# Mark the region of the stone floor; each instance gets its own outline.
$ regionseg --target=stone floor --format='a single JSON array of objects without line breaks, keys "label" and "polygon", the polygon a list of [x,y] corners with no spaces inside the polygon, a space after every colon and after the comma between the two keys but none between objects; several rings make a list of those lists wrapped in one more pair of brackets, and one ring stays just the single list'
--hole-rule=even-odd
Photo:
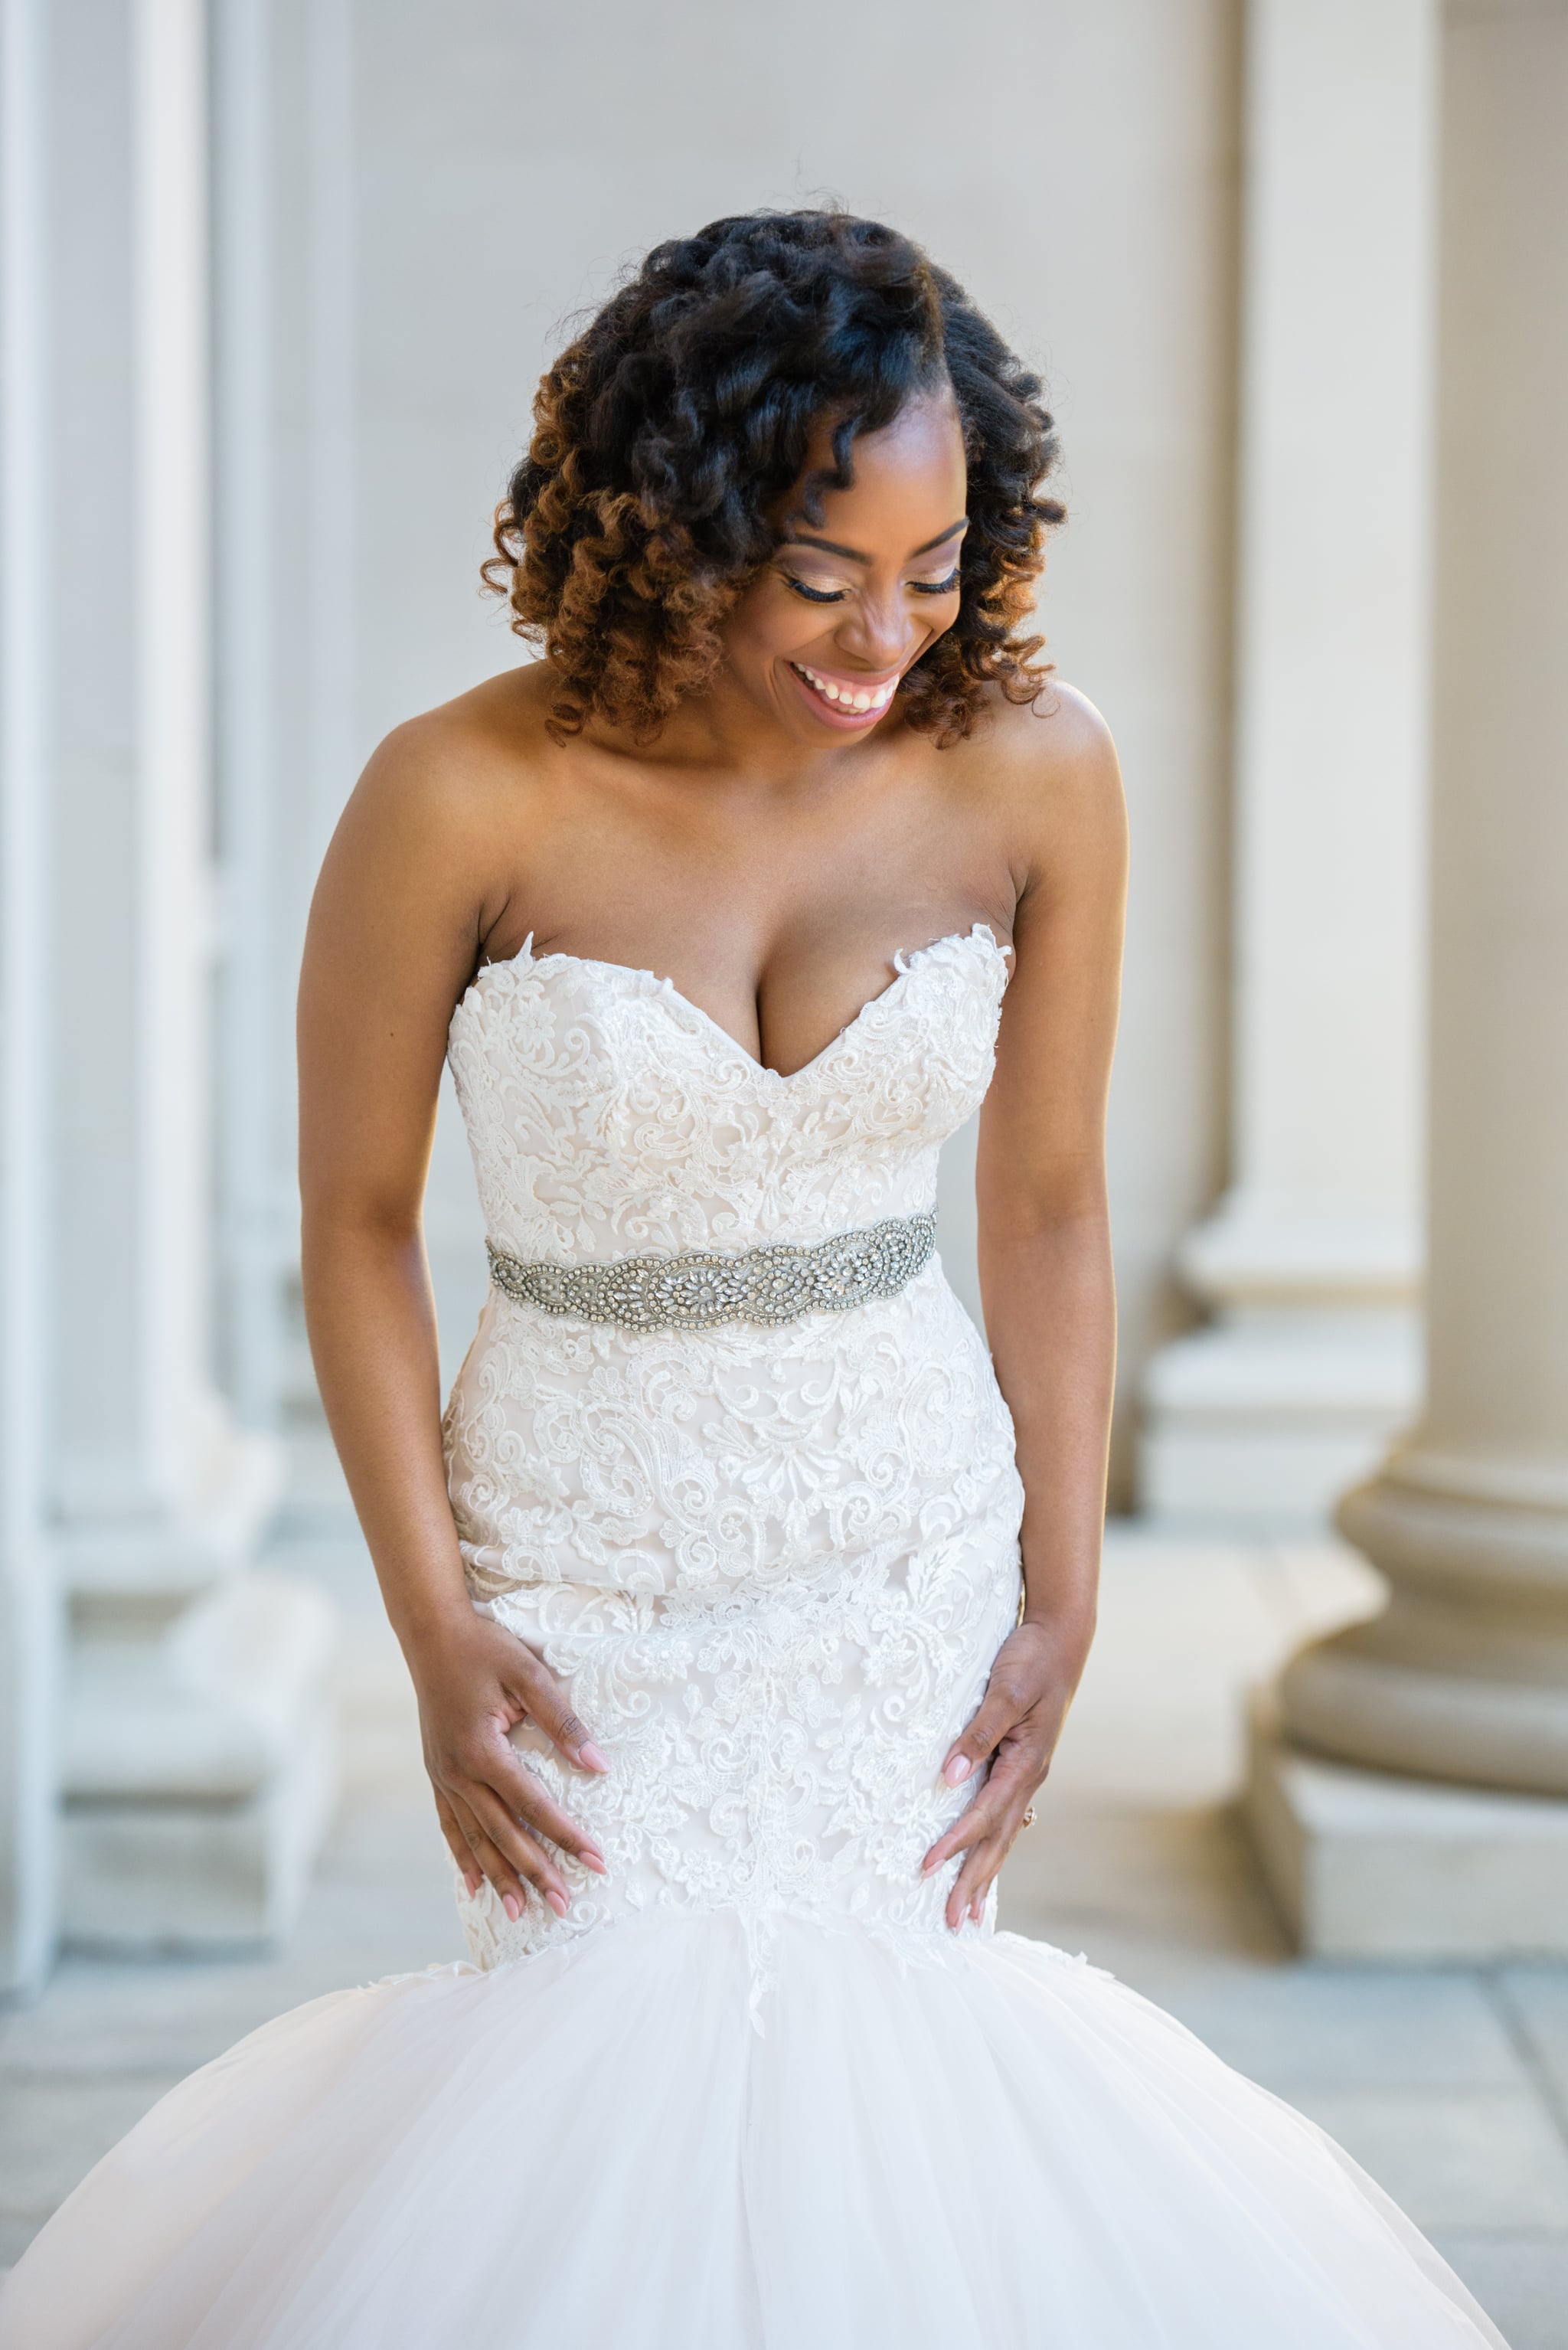
[{"label": "stone floor", "polygon": [[[1101,1635],[1039,1817],[1010,1865],[1005,1922],[1088,1954],[1177,2013],[1231,2062],[1323,2122],[1400,2201],[1466,2277],[1517,2350],[1568,2350],[1568,1968],[1364,1970],[1293,1962],[1249,1862],[1228,1804],[1240,1769],[1241,1693],[1309,1629],[1347,1618],[1370,1604],[1366,1573],[1335,1549],[1180,1544],[1123,1532],[1109,1545]],[[35,2007],[0,2018],[0,2263],[14,2255],[84,2170],[173,2080],[275,2012],[322,1991],[453,1954],[457,1937],[418,1761],[407,1685],[357,1544],[318,1530],[288,1544],[290,1565],[327,1579],[343,1604],[348,1625],[341,1671],[348,1755],[346,1802],[298,1931],[280,1956],[205,1966],[144,1966],[67,1960]]]}]

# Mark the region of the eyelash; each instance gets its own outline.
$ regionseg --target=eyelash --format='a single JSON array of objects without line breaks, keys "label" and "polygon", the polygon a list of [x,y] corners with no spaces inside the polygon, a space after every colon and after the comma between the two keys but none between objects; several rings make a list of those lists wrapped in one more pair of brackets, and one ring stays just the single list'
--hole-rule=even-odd
[{"label": "eyelash", "polygon": [[[845,591],[826,591],[813,588],[794,575],[784,571],[782,575],[791,588],[805,600],[820,603],[835,603],[844,599]],[[933,583],[908,582],[913,592],[928,595],[943,595],[952,593],[960,585],[960,567],[956,567],[944,580]]]}]

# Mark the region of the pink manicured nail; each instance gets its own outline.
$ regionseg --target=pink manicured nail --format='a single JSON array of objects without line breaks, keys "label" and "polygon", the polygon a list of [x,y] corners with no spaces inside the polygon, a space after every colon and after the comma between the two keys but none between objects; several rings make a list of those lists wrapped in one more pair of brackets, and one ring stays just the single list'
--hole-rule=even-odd
[{"label": "pink manicured nail", "polygon": [[521,1905],[516,1896],[511,1893],[507,1893],[503,1896],[503,1906],[509,1918],[514,1922],[517,1921],[521,1915]]},{"label": "pink manicured nail", "polygon": [[463,1880],[468,1898],[472,1899],[477,1896],[483,1880],[482,1876],[476,1875],[465,1876]]},{"label": "pink manicured nail", "polygon": [[951,1759],[946,1766],[943,1775],[948,1784],[956,1786],[962,1783],[971,1774],[973,1765],[967,1756],[961,1754]]},{"label": "pink manicured nail", "polygon": [[579,1856],[583,1865],[590,1870],[602,1876],[607,1874],[607,1866],[601,1854],[585,1849]]},{"label": "pink manicured nail", "polygon": [[583,1766],[598,1773],[607,1773],[610,1768],[609,1761],[593,1742],[587,1740],[578,1749],[578,1760]]},{"label": "pink manicured nail", "polygon": [[558,1891],[552,1889],[545,1894],[547,1903],[558,1917],[563,1918],[567,1914],[568,1904],[566,1898]]}]

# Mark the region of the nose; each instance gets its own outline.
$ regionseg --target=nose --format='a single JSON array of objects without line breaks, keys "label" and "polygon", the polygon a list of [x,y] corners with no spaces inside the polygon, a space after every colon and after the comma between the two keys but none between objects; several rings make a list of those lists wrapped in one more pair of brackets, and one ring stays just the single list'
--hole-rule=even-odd
[{"label": "nose", "polygon": [[910,649],[915,632],[912,619],[896,586],[882,593],[867,587],[836,633],[836,641],[847,659],[873,672],[886,671],[900,666]]}]

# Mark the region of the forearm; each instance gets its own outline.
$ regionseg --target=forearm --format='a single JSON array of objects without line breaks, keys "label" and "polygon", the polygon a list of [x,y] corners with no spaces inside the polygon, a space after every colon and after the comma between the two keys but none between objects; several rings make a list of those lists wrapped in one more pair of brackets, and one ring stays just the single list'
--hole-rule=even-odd
[{"label": "forearm", "polygon": [[470,1614],[441,1457],[440,1378],[435,1315],[419,1226],[381,1228],[363,1219],[319,1210],[306,1214],[303,1247],[304,1296],[312,1356],[328,1422],[379,1581],[390,1621],[406,1654]]},{"label": "forearm", "polygon": [[1115,1369],[1115,1301],[1107,1217],[1099,1210],[1037,1223],[1009,1222],[982,1234],[980,1270],[988,1333],[999,1383],[1013,1419],[1025,1503],[1022,1534],[1026,1619],[1046,1623],[1065,1646],[1085,1657],[1093,1630],[1105,1504],[1106,1463]]},{"label": "forearm", "polygon": [[948,1751],[942,1776],[953,1787],[973,1779],[975,1799],[928,1851],[922,1866],[928,1875],[961,1853],[962,1863],[945,1906],[950,1927],[981,1914],[985,1896],[1047,1772],[1087,1656],[1094,1627],[1114,1361],[1114,1302],[1106,1222],[1104,1211],[1054,1219],[1033,1218],[1006,1193],[1003,1211],[988,1215],[982,1189],[980,1278],[998,1381],[1012,1414],[1025,1503],[1022,1533],[1024,1594],[1023,1618],[999,1648],[981,1703]]}]

